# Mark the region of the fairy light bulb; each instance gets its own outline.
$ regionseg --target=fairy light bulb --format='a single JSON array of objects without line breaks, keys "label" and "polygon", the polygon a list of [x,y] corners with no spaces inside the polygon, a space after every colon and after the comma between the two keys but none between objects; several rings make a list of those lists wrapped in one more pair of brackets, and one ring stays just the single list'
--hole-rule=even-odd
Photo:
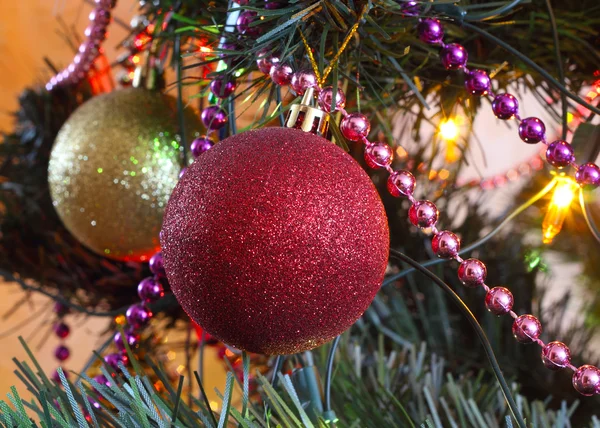
[{"label": "fairy light bulb", "polygon": [[571,204],[577,192],[578,186],[575,180],[570,177],[555,177],[556,184],[554,189],[548,209],[542,224],[543,244],[550,244],[556,236],[560,233],[565,219],[568,213]]},{"label": "fairy light bulb", "polygon": [[439,126],[438,132],[441,138],[446,142],[445,155],[445,161],[449,163],[456,162],[460,157],[460,151],[456,144],[456,139],[458,138],[460,131],[457,122],[454,118],[449,118],[442,121]]},{"label": "fairy light bulb", "polygon": [[455,141],[458,137],[459,133],[459,128],[456,122],[452,117],[441,122],[439,126],[439,133],[440,137],[446,141],[451,142]]}]

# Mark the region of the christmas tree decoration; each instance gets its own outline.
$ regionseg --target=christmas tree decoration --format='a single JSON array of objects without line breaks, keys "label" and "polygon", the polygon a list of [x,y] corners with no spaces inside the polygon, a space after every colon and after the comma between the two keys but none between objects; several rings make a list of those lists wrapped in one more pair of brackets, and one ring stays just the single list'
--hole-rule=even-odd
[{"label": "christmas tree decoration", "polygon": [[[180,166],[180,144],[176,135],[178,130],[173,98],[136,87],[94,97],[76,110],[63,126],[52,149],[48,169],[48,178],[53,204],[65,226],[80,242],[93,251],[113,259],[142,261],[147,259],[159,249],[158,237],[163,212],[171,192],[177,182]],[[188,129],[187,136],[202,128],[196,116],[191,109],[186,111]]]},{"label": "christmas tree decoration", "polygon": [[165,267],[171,289],[188,315],[211,335],[228,344],[250,352],[272,354],[290,354],[313,348],[328,341],[351,326],[369,305],[380,286],[387,264],[389,241],[387,219],[380,199],[370,179],[353,159],[332,143],[316,135],[289,128],[266,128],[229,137],[201,156],[191,165],[175,189],[166,210],[161,239]]},{"label": "christmas tree decoration", "polygon": [[550,244],[560,232],[569,211],[570,206],[578,190],[578,184],[573,178],[569,177],[558,176],[554,178],[555,183],[553,193],[544,218],[542,224],[543,244]]}]

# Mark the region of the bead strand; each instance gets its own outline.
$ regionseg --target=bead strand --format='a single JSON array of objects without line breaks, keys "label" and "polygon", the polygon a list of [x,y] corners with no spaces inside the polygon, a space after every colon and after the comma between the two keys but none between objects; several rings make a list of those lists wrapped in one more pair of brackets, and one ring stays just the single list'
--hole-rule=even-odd
[{"label": "bead strand", "polygon": [[442,41],[444,33],[440,20],[433,18],[422,18],[416,28],[420,39],[426,43],[441,46],[440,57],[443,66],[448,70],[463,70],[466,76],[465,87],[470,94],[477,96],[492,96],[492,110],[496,117],[503,120],[516,119],[519,124],[518,133],[521,140],[528,144],[542,143],[548,146],[546,153],[546,159],[550,165],[560,169],[571,165],[576,171],[575,179],[579,185],[583,187],[594,188],[600,186],[600,167],[591,162],[580,165],[576,164],[574,151],[570,144],[563,140],[557,140],[548,144],[546,137],[546,127],[542,120],[536,117],[520,118],[519,113],[519,104],[517,98],[507,93],[492,95],[492,83],[487,71],[478,69],[470,70],[466,67],[468,59],[468,53],[462,45],[456,43],[446,44]]},{"label": "bead strand", "polygon": [[116,0],[95,0],[96,8],[90,13],[89,18],[90,24],[85,30],[86,40],[79,46],[78,51],[73,60],[65,69],[53,76],[46,85],[46,90],[50,91],[59,86],[67,84],[76,84],[85,78],[93,63],[101,52],[100,46],[106,38],[106,29],[111,19],[111,9],[116,5]]}]

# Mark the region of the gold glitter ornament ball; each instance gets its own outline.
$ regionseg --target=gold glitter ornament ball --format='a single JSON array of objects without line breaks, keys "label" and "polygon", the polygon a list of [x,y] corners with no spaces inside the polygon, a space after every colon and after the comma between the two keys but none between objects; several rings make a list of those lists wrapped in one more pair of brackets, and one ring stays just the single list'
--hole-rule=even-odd
[{"label": "gold glitter ornament ball", "polygon": [[[172,97],[139,88],[130,88],[94,97],[78,108],[61,128],[51,152],[48,170],[50,192],[55,209],[67,229],[85,246],[97,253],[113,259],[125,261],[146,261],[159,247],[159,234],[164,210],[170,195],[178,180],[181,149],[176,132],[178,128],[175,101]],[[185,109],[186,135],[191,139],[202,129],[198,117],[192,109]]]}]

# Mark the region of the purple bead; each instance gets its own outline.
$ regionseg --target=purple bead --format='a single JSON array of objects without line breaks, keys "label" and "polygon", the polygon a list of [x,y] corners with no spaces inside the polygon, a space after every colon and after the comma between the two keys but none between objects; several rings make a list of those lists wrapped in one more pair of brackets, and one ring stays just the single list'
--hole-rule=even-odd
[{"label": "purple bead", "polygon": [[287,5],[287,2],[283,1],[282,1],[265,0],[265,6],[264,4],[265,9],[270,10],[278,9],[282,8]]},{"label": "purple bead", "polygon": [[96,47],[97,48],[102,41],[106,38],[107,33],[105,27],[96,25],[97,24],[91,24],[84,30],[84,34],[88,39],[87,43]]},{"label": "purple bead", "polygon": [[441,231],[434,236],[431,243],[432,249],[434,253],[440,258],[449,259],[453,258],[457,256],[460,249],[460,240],[457,235],[449,231]]},{"label": "purple bead", "polygon": [[408,196],[413,194],[416,183],[416,179],[411,172],[404,170],[393,172],[389,177],[387,183],[387,187],[390,194],[395,197],[399,197],[401,195]]},{"label": "purple bead", "polygon": [[269,74],[273,65],[278,64],[280,61],[278,57],[272,55],[269,50],[260,50],[257,55],[257,66],[259,70],[265,74]]},{"label": "purple bead", "polygon": [[499,119],[505,120],[512,119],[518,112],[518,100],[513,95],[506,93],[496,95],[492,103],[492,109],[495,115]]},{"label": "purple bead", "polygon": [[538,319],[532,315],[526,314],[518,317],[513,323],[512,329],[513,335],[518,342],[523,343],[532,343],[536,341],[540,336],[542,331],[542,327]]},{"label": "purple bead", "polygon": [[425,18],[421,19],[417,27],[417,30],[419,37],[423,42],[431,44],[435,44],[439,43],[443,40],[444,34],[443,28],[439,20],[434,18]]},{"label": "purple bead", "polygon": [[475,288],[485,283],[487,275],[487,269],[484,263],[477,259],[472,258],[463,261],[460,265],[458,271],[458,277],[461,282],[467,287],[471,288]]},{"label": "purple bead", "polygon": [[557,370],[568,367],[571,362],[571,354],[569,348],[563,343],[558,341],[554,341],[547,344],[543,347],[541,356],[544,366],[551,370]]},{"label": "purple bead", "polygon": [[385,143],[381,142],[366,145],[364,157],[366,162],[369,167],[374,169],[379,168],[384,168],[392,164],[393,156],[393,151],[390,146]]},{"label": "purple bead", "polygon": [[543,122],[538,118],[534,117],[530,117],[522,120],[519,126],[519,135],[522,140],[527,143],[531,144],[535,144],[545,139],[545,126]]},{"label": "purple bead", "polygon": [[227,115],[225,111],[220,107],[216,105],[206,107],[202,112],[201,117],[202,121],[206,128],[212,130],[216,130],[220,129],[226,125],[228,121]]},{"label": "purple bead", "polygon": [[317,87],[317,79],[315,75],[312,71],[308,70],[302,70],[295,72],[292,76],[290,84],[291,87],[297,95],[303,95],[307,89]]},{"label": "purple bead", "polygon": [[449,44],[442,47],[440,55],[443,66],[448,70],[456,70],[462,68],[466,65],[468,59],[468,55],[465,49],[462,45],[456,44]]},{"label": "purple bead", "polygon": [[182,179],[182,178],[187,170],[187,167],[183,167],[179,173],[178,178],[181,179]]},{"label": "purple bead", "polygon": [[64,303],[60,301],[56,301],[54,305],[53,311],[59,316],[63,316],[69,313],[71,311],[70,310],[69,306]]},{"label": "purple bead", "polygon": [[437,222],[439,216],[439,212],[435,204],[430,201],[426,200],[421,200],[413,203],[409,210],[409,219],[411,223],[415,226],[422,228],[426,228],[433,227]]},{"label": "purple bead", "polygon": [[70,332],[70,329],[68,325],[62,322],[61,322],[54,324],[54,331],[55,333],[58,337],[63,339],[69,336]]},{"label": "purple bead", "polygon": [[227,76],[221,75],[214,78],[210,84],[210,89],[213,94],[217,97],[223,99],[227,98],[235,91],[236,87],[236,82]]},{"label": "purple bead", "polygon": [[64,361],[68,359],[70,355],[70,349],[63,345],[59,345],[55,350],[54,355],[56,359],[60,361]]},{"label": "purple bead", "polygon": [[152,277],[147,277],[140,282],[137,287],[138,295],[143,302],[148,303],[154,302],[164,296],[164,291],[162,286],[159,281]]},{"label": "purple bead", "polygon": [[104,359],[105,363],[115,370],[116,371],[120,370],[119,369],[119,363],[127,364],[128,360],[127,356],[116,353],[112,353],[105,356]]},{"label": "purple bead", "polygon": [[257,12],[248,10],[243,10],[240,14],[237,20],[236,27],[238,32],[244,35],[251,37],[255,37],[260,35],[261,31],[260,27],[255,25],[250,25],[257,21]]},{"label": "purple bead", "polygon": [[103,374],[99,374],[93,378],[95,381],[101,385],[109,387],[111,387],[111,383]]},{"label": "purple bead", "polygon": [[[136,333],[129,329],[124,329],[124,337],[127,343],[131,349],[136,348],[139,342],[139,337]],[[126,351],[125,345],[123,339],[123,334],[119,331],[114,334],[113,341],[119,351],[123,352]]]},{"label": "purple bead", "polygon": [[110,21],[111,17],[111,13],[107,9],[99,7],[93,10],[89,15],[89,20],[98,26],[103,26],[103,27],[107,26]]},{"label": "purple bead", "polygon": [[418,16],[421,12],[421,6],[418,1],[410,0],[395,0],[401,6],[401,10],[404,16],[410,17],[413,16]]},{"label": "purple bead", "polygon": [[578,184],[583,187],[590,188],[597,188],[600,184],[600,168],[595,164],[590,162],[581,165],[578,169],[575,177]]},{"label": "purple bead", "polygon": [[[331,112],[331,108],[333,100],[333,89],[331,86],[322,89],[319,94],[318,99],[318,103],[322,110],[327,112]],[[345,107],[346,98],[344,93],[342,89],[338,88],[336,95],[336,103],[334,111],[342,109]]]},{"label": "purple bead", "polygon": [[503,315],[509,313],[512,309],[514,302],[514,298],[511,292],[507,288],[503,287],[494,287],[487,292],[485,300],[485,304],[487,309],[493,314],[498,316]]},{"label": "purple bead", "polygon": [[163,257],[161,252],[157,252],[150,258],[149,263],[149,268],[152,273],[158,277],[162,278],[166,277],[163,261]]},{"label": "purple bead", "polygon": [[293,70],[291,66],[287,64],[277,63],[272,66],[269,73],[271,78],[274,83],[280,86],[284,86],[290,84],[293,74]]},{"label": "purple bead", "polygon": [[553,166],[560,168],[566,167],[575,161],[574,151],[571,145],[565,141],[561,140],[557,140],[549,144],[546,153],[546,160]]},{"label": "purple bead", "polygon": [[145,305],[141,304],[134,304],[127,309],[126,314],[126,318],[130,326],[136,329],[139,329],[147,325],[153,315],[151,311]]},{"label": "purple bead", "polygon": [[340,124],[340,131],[344,137],[351,141],[359,141],[367,137],[370,131],[370,123],[366,116],[362,114],[358,113],[352,113],[343,118]]},{"label": "purple bead", "polygon": [[219,45],[218,50],[219,48],[219,52],[218,54],[219,58],[224,59],[231,56],[232,57],[228,59],[233,59],[234,52],[221,52],[224,51],[237,51],[239,50],[239,46],[237,42],[233,41],[225,41],[225,42]]},{"label": "purple bead", "polygon": [[600,394],[600,370],[594,366],[590,365],[583,365],[576,370],[573,376],[572,380],[574,388],[581,394],[585,396],[592,396],[595,394]]},{"label": "purple bead", "polygon": [[478,69],[469,71],[465,81],[465,87],[468,92],[474,95],[479,96],[483,96],[488,94],[491,87],[491,82],[488,74],[486,71]]},{"label": "purple bead", "polygon": [[[99,402],[92,397],[88,395],[87,398],[88,401],[91,405],[93,407],[97,410],[101,410],[101,406]],[[84,415],[87,413],[84,409]]]},{"label": "purple bead", "polygon": [[199,137],[194,140],[190,146],[190,149],[194,158],[196,158],[213,147],[214,143],[209,139],[205,137]]}]

